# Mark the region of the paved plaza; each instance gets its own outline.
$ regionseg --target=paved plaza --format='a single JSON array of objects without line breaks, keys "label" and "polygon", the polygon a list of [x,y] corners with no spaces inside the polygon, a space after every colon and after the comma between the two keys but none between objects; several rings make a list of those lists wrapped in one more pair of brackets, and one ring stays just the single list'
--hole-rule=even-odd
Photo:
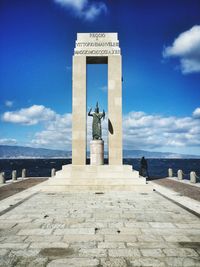
[{"label": "paved plaza", "polygon": [[137,266],[200,266],[200,219],[152,190],[148,193],[136,192],[111,192],[105,193],[101,192],[69,193],[48,193],[38,191],[26,198],[17,205],[10,205],[10,208],[1,213],[0,220],[0,266],[46,266],[51,267],[68,266],[72,267],[79,266],[85,267],[94,266],[102,267]]}]

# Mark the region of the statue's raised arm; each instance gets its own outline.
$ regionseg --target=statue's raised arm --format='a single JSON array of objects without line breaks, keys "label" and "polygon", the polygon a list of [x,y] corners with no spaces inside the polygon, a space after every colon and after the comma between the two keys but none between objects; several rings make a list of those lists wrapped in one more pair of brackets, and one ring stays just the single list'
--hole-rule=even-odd
[{"label": "statue's raised arm", "polygon": [[101,140],[102,138],[101,120],[103,118],[104,120],[105,116],[105,112],[104,109],[102,113],[99,112],[98,102],[97,101],[96,107],[94,113],[91,113],[92,109],[89,110],[88,115],[88,116],[92,116],[93,117],[92,128],[92,134],[93,140]]},{"label": "statue's raised arm", "polygon": [[93,116],[93,114],[91,114],[92,109],[91,107],[88,113],[88,116]]}]

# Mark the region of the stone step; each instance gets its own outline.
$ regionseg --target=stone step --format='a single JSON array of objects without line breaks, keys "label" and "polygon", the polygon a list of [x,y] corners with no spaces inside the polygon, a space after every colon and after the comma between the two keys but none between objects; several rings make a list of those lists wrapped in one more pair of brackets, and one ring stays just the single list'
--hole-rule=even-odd
[{"label": "stone step", "polygon": [[53,186],[47,185],[48,186],[43,186],[42,191],[49,192],[82,192],[80,191],[87,192],[95,192],[97,193],[115,191],[125,191],[140,192],[144,193],[147,192],[151,192],[153,189],[153,187],[149,185],[145,184],[147,185],[69,185],[71,186],[65,185],[51,185]]},{"label": "stone step", "polygon": [[139,178],[139,172],[137,171],[133,171],[115,172],[104,172],[100,171],[96,172],[78,171],[62,170],[56,172],[56,178],[73,178],[71,177],[80,178],[85,178],[85,177],[94,179],[95,178],[110,178],[114,179],[119,178]]},{"label": "stone step", "polygon": [[92,165],[75,165],[67,164],[69,165],[64,165],[62,166],[62,170],[81,172],[95,172],[121,172],[132,171],[132,165],[102,165],[98,166]]},{"label": "stone step", "polygon": [[54,177],[55,178],[50,178],[48,182],[49,185],[73,185],[88,185],[86,186],[93,185],[134,185],[146,184],[146,179],[144,178],[135,178],[129,179],[125,178],[121,179],[103,178],[94,179],[86,178],[79,179],[79,178],[66,179]]}]

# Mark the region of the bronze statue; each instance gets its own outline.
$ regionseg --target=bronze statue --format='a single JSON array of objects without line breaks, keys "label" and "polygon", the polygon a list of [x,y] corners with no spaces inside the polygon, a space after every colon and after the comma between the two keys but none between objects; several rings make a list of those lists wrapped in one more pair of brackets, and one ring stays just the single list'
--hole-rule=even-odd
[{"label": "bronze statue", "polygon": [[91,107],[90,111],[89,109],[88,116],[92,116],[93,118],[92,128],[92,132],[93,140],[102,140],[102,134],[101,125],[101,121],[102,117],[104,120],[105,116],[105,113],[104,109],[102,113],[99,112],[98,102],[97,102],[95,110],[95,112],[91,113],[92,109]]}]

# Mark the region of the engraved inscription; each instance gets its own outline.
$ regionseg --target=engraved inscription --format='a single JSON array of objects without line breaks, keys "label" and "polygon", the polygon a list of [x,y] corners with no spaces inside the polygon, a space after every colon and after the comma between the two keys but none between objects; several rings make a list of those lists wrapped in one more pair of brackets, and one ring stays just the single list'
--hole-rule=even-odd
[{"label": "engraved inscription", "polygon": [[79,34],[76,43],[76,47],[74,53],[76,55],[120,55],[119,40],[118,42],[117,36],[116,34],[104,33],[92,33],[86,34],[82,33],[84,34]]}]

